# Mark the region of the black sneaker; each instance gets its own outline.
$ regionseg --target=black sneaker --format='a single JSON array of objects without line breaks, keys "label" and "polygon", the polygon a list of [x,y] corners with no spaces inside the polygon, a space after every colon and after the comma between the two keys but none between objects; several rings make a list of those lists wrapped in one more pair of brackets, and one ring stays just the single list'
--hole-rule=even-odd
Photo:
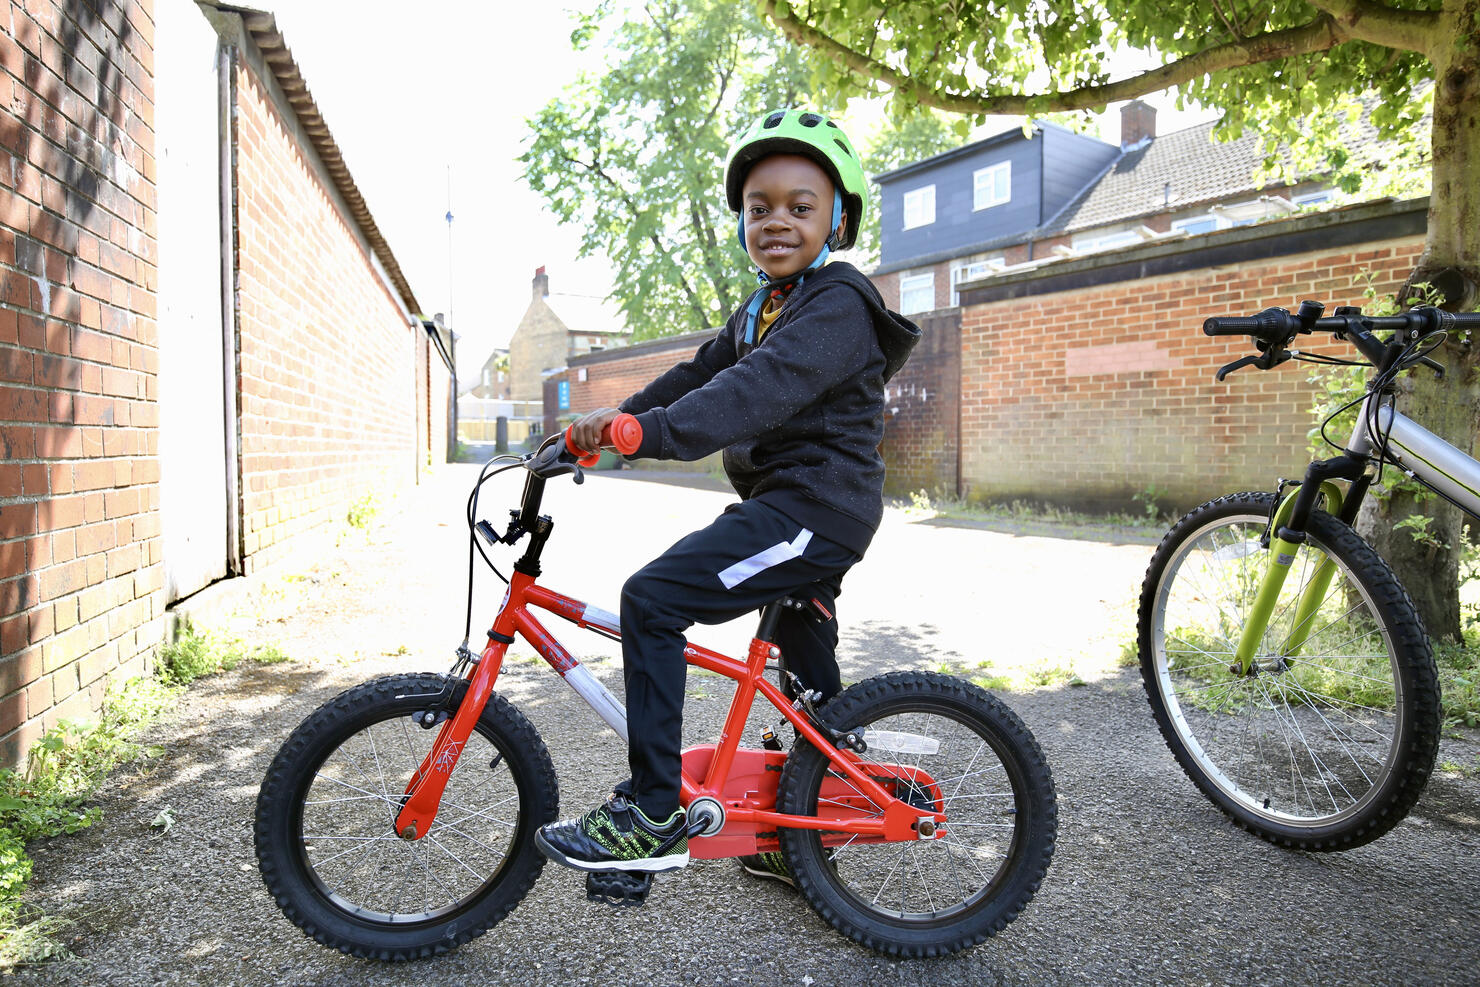
[{"label": "black sneaker", "polygon": [[778,881],[792,887],[796,887],[795,881],[781,853],[772,851],[742,856],[736,859],[741,867],[748,873],[754,876]]},{"label": "black sneaker", "polygon": [[571,868],[588,871],[617,870],[655,872],[681,868],[689,862],[686,816],[682,809],[677,810],[663,822],[657,823],[619,794],[613,794],[607,802],[577,819],[560,821],[543,826],[536,832],[535,842],[547,857]]}]

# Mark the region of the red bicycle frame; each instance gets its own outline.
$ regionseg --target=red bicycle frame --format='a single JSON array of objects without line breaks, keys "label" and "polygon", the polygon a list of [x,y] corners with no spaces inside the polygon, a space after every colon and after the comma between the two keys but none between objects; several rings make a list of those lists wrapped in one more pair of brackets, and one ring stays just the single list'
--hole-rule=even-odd
[{"label": "red bicycle frame", "polygon": [[[891,789],[903,788],[930,805],[941,805],[941,793],[934,780],[917,768],[862,760],[851,750],[841,750],[764,675],[768,661],[781,653],[772,643],[754,637],[745,662],[690,644],[684,649],[687,663],[737,681],[737,686],[718,742],[684,750],[680,800],[685,807],[705,796],[723,806],[724,828],[714,836],[690,841],[690,856],[703,859],[736,856],[777,848],[776,828],[827,830],[826,843],[890,842],[944,837],[944,815],[899,799]],[[455,714],[444,722],[431,750],[410,783],[394,828],[403,838],[414,841],[430,831],[446,782],[493,690],[507,648],[519,634],[626,740],[624,709],[530,612],[533,606],[610,635],[621,634],[615,616],[537,585],[534,576],[516,570],[486,645],[473,670],[465,697]],[[830,760],[837,775],[824,780],[815,816],[775,812],[777,784],[784,752],[740,748],[739,744],[756,694],[761,694],[812,744]]]}]

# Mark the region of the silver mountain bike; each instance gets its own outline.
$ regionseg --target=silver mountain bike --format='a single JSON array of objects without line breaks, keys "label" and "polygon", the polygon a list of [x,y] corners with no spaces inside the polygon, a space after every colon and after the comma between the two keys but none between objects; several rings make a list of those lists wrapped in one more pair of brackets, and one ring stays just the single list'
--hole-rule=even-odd
[{"label": "silver mountain bike", "polygon": [[1432,772],[1441,725],[1439,688],[1429,640],[1411,599],[1387,564],[1352,528],[1359,507],[1383,463],[1391,464],[1473,515],[1480,516],[1480,464],[1395,409],[1393,384],[1399,374],[1419,364],[1443,372],[1427,355],[1453,330],[1480,328],[1480,314],[1457,315],[1426,306],[1393,316],[1373,317],[1344,306],[1325,319],[1320,303],[1303,302],[1296,313],[1273,307],[1252,317],[1207,319],[1207,335],[1249,335],[1260,351],[1221,368],[1217,379],[1249,365],[1267,371],[1291,359],[1357,364],[1289,348],[1301,334],[1324,333],[1352,346],[1372,369],[1352,433],[1341,456],[1311,463],[1301,481],[1281,482],[1275,493],[1241,492],[1207,502],[1178,520],[1156,548],[1141,589],[1137,640],[1143,681],[1158,727],[1187,775],[1236,824],[1273,843],[1310,850],[1340,850],[1370,842],[1387,832],[1412,808]]}]

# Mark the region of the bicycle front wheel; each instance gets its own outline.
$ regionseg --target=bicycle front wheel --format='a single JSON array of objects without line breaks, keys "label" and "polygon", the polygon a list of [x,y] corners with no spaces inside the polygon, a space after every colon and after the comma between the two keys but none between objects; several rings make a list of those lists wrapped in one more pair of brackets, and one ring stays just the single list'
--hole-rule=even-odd
[{"label": "bicycle front wheel", "polygon": [[[1055,845],[1057,818],[1054,784],[1043,754],[1024,723],[998,699],[969,683],[940,674],[891,673],[860,682],[834,697],[818,714],[833,729],[861,732],[869,749],[859,756],[894,797],[947,815],[935,839],[869,843],[843,833],[783,828],[778,833],[781,849],[802,893],[821,916],[840,931],[868,947],[889,954],[915,957],[948,954],[982,941],[1014,920],[1040,887]],[[807,815],[838,809],[877,819],[884,811],[856,789],[820,751],[799,739],[784,766],[777,799],[782,812]]]},{"label": "bicycle front wheel", "polygon": [[1311,514],[1307,542],[1297,552],[1248,674],[1240,673],[1234,654],[1271,557],[1260,542],[1275,498],[1267,493],[1239,493],[1204,504],[1183,517],[1161,540],[1142,585],[1137,635],[1143,682],[1158,726],[1182,768],[1202,791],[1240,826],[1273,843],[1310,850],[1340,850],[1368,843],[1390,830],[1413,806],[1432,771],[1441,726],[1437,679],[1428,639],[1411,600],[1384,561],[1348,525],[1319,509]]},{"label": "bicycle front wheel", "polygon": [[433,674],[403,674],[376,679],[346,691],[311,714],[286,741],[269,768],[259,793],[255,821],[256,850],[262,877],[285,915],[316,941],[356,956],[398,961],[440,954],[486,931],[524,897],[542,869],[545,859],[532,842],[536,828],[556,818],[558,798],[553,764],[534,727],[500,695],[492,695],[452,771],[434,823],[425,836],[412,842],[399,839],[393,826],[408,785],[429,752],[443,722],[463,701],[468,682]]}]

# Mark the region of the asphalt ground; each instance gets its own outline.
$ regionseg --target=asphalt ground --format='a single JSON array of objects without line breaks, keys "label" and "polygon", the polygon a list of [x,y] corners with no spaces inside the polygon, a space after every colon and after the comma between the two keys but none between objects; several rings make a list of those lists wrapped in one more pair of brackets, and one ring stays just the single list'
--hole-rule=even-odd
[{"label": "asphalt ground", "polygon": [[[165,753],[115,773],[98,795],[104,819],[82,834],[36,843],[29,903],[73,921],[65,940],[79,959],[18,972],[16,983],[101,985],[684,984],[1336,984],[1480,982],[1480,779],[1438,770],[1418,806],[1396,830],[1372,845],[1332,856],[1279,850],[1231,827],[1181,773],[1157,733],[1135,672],[1114,661],[1133,626],[1133,600],[1152,547],[1081,529],[1059,538],[944,523],[892,508],[867,558],[848,577],[839,603],[844,681],[898,668],[1036,670],[1059,684],[1002,696],[1034,731],[1055,773],[1060,813],[1058,848],[1042,890],[1014,924],[982,945],[945,959],[900,962],[867,951],[833,931],[790,888],[745,877],[731,861],[701,861],[658,880],[646,906],[619,910],[585,900],[581,875],[550,864],[522,905],[485,935],[437,959],[396,966],[354,959],[312,943],[278,912],[256,872],[250,825],[258,785],[275,750],[301,718],[346,687],[389,671],[446,671],[462,635],[467,564],[463,506],[475,469],[451,465],[370,528],[234,587],[191,601],[198,621],[289,652],[291,664],[245,667],[195,684],[174,719],[149,735]],[[714,516],[729,498],[704,479],[627,474],[592,473],[584,486],[552,481],[545,509],[557,519],[543,580],[553,588],[613,611],[623,578],[678,537]],[[527,649],[514,648],[498,686],[538,727],[559,772],[563,815],[589,809],[625,771],[620,741]],[[690,676],[685,742],[713,740],[729,695],[712,677]],[[619,696],[620,664],[612,642],[574,631],[566,641]],[[693,632],[698,643],[742,653],[752,626],[742,622]],[[488,484],[483,513],[500,524],[521,483],[513,473]],[[486,574],[476,584],[475,644],[501,598],[502,584]],[[1475,732],[1446,735],[1440,761],[1476,765]],[[166,832],[149,824],[168,806],[176,822]]]}]

